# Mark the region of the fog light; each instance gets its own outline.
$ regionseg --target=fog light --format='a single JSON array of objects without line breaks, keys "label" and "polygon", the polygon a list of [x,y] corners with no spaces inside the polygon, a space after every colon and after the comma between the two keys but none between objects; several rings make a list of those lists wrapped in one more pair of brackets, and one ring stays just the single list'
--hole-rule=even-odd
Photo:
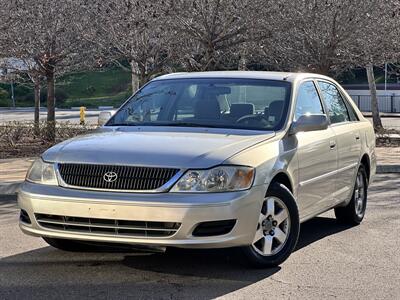
[{"label": "fog light", "polygon": [[20,214],[20,221],[27,224],[31,224],[31,222],[30,218],[28,214],[25,210],[21,209]]}]

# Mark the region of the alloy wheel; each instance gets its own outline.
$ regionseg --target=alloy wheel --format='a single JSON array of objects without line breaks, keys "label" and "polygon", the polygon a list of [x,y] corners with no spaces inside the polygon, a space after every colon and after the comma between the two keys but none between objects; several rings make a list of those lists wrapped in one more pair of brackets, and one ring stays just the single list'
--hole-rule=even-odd
[{"label": "alloy wheel", "polygon": [[357,175],[356,180],[354,194],[355,208],[355,212],[358,217],[362,217],[364,213],[365,199],[365,183],[363,175],[363,173],[359,171]]},{"label": "alloy wheel", "polygon": [[260,213],[256,231],[252,246],[256,252],[263,256],[269,256],[277,254],[284,246],[289,237],[290,227],[290,218],[288,209],[281,199],[270,196],[265,198],[262,209]]}]

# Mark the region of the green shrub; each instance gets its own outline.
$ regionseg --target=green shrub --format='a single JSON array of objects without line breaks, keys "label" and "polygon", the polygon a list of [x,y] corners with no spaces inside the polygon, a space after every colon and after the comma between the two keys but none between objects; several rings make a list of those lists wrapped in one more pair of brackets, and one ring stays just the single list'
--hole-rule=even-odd
[{"label": "green shrub", "polygon": [[8,91],[0,87],[0,99],[3,100],[9,99],[9,95]]},{"label": "green shrub", "polygon": [[25,85],[17,84],[18,83],[14,84],[14,93],[15,99],[21,99],[27,95],[27,94],[32,93],[32,88]]},{"label": "green shrub", "polygon": [[9,107],[11,104],[11,100],[4,99],[0,99],[0,107]]},{"label": "green shrub", "polygon": [[[56,87],[55,92],[55,97],[56,107],[62,107],[67,99],[68,99],[68,95],[66,91],[62,88]],[[45,88],[44,87],[41,91],[41,93],[40,100],[42,104],[43,102],[43,106],[47,106],[47,89]]]},{"label": "green shrub", "polygon": [[22,96],[17,100],[19,100],[25,103],[32,103],[33,106],[34,102],[34,95],[33,91],[30,91],[30,92]]}]

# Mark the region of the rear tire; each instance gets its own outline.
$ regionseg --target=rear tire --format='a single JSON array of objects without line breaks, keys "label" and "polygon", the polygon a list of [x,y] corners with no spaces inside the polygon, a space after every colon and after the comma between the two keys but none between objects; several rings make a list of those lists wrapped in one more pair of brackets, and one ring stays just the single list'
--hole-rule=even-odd
[{"label": "rear tire", "polygon": [[363,219],[365,214],[367,202],[367,198],[368,180],[366,171],[364,166],[360,164],[357,174],[353,192],[352,197],[348,205],[344,207],[339,207],[335,208],[335,215],[338,222],[343,224],[354,225],[359,225]]},{"label": "rear tire", "polygon": [[298,240],[300,228],[299,215],[296,202],[292,194],[288,188],[282,184],[277,183],[273,183],[266,194],[265,198],[257,226],[255,237],[252,245],[240,248],[241,252],[251,266],[260,268],[271,267],[275,267],[281,264],[288,258],[295,248]]}]

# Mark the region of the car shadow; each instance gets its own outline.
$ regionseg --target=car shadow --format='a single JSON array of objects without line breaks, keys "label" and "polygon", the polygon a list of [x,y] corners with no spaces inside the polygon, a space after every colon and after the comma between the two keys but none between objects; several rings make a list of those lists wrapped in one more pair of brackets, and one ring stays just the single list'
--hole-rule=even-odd
[{"label": "car shadow", "polygon": [[[0,298],[26,298],[27,294],[31,298],[46,296],[52,298],[61,296],[68,297],[125,298],[172,298],[209,299],[224,295],[270,277],[280,271],[280,267],[265,269],[252,269],[242,264],[240,257],[236,255],[234,249],[200,250],[189,250],[179,249],[161,254],[127,253],[105,253],[101,251],[88,253],[73,253],[56,250],[50,247],[45,247],[0,259],[0,272],[4,277],[0,276]],[[337,224],[333,218],[319,217],[302,224],[297,251],[323,238],[351,228]]]},{"label": "car shadow", "polygon": [[300,234],[298,242],[295,251],[297,251],[311,244],[324,238],[338,233],[352,228],[352,226],[338,223],[335,218],[324,217],[316,217],[302,224],[301,225]]},{"label": "car shadow", "polygon": [[[240,270],[242,275],[245,274],[246,280],[253,281],[261,272],[263,279],[280,270],[279,268],[271,269],[272,273],[268,275],[264,270],[260,271],[247,266],[240,261],[240,256],[235,249],[192,250],[190,249],[174,249],[174,251],[161,254],[155,254],[151,256],[138,258],[134,256],[126,256],[123,263],[127,266],[139,269],[151,270],[156,272],[205,277],[209,277],[211,270],[214,277],[237,279],[237,271]],[[339,224],[334,218],[324,217],[316,217],[302,224],[298,243],[295,251],[298,251],[307,246],[328,236],[350,229],[352,226]]]}]

